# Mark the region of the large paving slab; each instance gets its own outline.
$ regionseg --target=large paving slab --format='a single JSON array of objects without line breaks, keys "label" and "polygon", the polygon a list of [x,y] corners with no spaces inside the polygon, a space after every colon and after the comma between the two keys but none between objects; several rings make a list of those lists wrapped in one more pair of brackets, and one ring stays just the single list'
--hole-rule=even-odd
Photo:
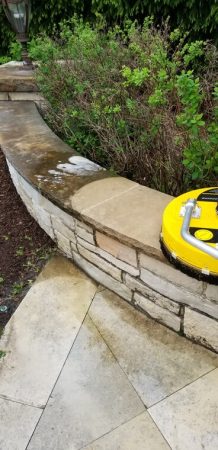
[{"label": "large paving slab", "polygon": [[82,450],[169,450],[170,448],[161,434],[149,416],[147,412],[145,412],[121,426],[89,445],[83,448]]},{"label": "large paving slab", "polygon": [[173,450],[182,450],[186,449],[195,450],[218,450],[218,369],[216,369],[163,401],[148,410],[160,430],[163,433]]},{"label": "large paving slab", "polygon": [[0,399],[0,450],[25,450],[26,447],[36,426],[42,412],[41,409],[32,407],[2,399]]},{"label": "large paving slab", "polygon": [[216,367],[218,363],[218,357],[207,350],[197,345],[174,333],[170,330],[146,318],[139,312],[132,309],[128,304],[123,302],[118,296],[109,291],[105,290],[96,295],[89,311],[90,316],[115,356],[144,403],[148,407],[186,385]]},{"label": "large paving slab", "polygon": [[4,397],[39,407],[45,405],[55,382],[60,372],[76,336],[96,291],[96,284],[66,259],[61,257],[54,257],[47,265],[7,325],[4,334],[1,339],[1,349],[6,351],[6,356],[0,362],[0,397]]},{"label": "large paving slab", "polygon": [[79,449],[144,411],[144,406],[98,332],[90,319],[86,318],[57,383],[27,450],[54,450]]}]

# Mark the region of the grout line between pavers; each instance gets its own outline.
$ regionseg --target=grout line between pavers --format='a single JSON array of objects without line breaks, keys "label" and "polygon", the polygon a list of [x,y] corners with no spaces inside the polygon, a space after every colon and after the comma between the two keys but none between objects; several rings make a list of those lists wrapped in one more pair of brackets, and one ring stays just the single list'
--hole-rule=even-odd
[{"label": "grout line between pavers", "polygon": [[214,368],[205,373],[201,375],[197,378],[191,381],[183,386],[172,393],[166,396],[160,400],[151,405],[147,408],[148,413],[150,409],[155,406],[159,404],[172,396],[178,392],[180,392],[182,390],[195,383],[202,378],[206,376],[212,372],[218,369],[217,367],[214,367]]},{"label": "grout line between pavers", "polygon": [[129,384],[130,384],[135,393],[142,404],[144,407],[146,412],[147,408],[142,399],[131,382],[128,376],[128,375],[122,367],[119,362],[117,358],[107,342],[101,333],[98,327],[95,322],[89,314],[88,315],[88,316],[91,321],[101,337],[107,347],[113,356],[119,367],[122,372],[127,379]]},{"label": "grout line between pavers", "polygon": [[100,202],[96,203],[96,204],[82,210],[81,213],[82,214],[88,213],[90,211],[96,207],[97,207],[112,200],[116,198],[118,198],[122,196],[130,191],[134,190],[134,189],[138,188],[139,185],[137,183],[137,185],[130,188],[126,190],[121,193],[113,195],[113,196],[106,199]]},{"label": "grout line between pavers", "polygon": [[28,447],[34,435],[41,420],[43,416],[51,396],[58,382],[63,370],[65,366],[72,349],[77,339],[79,333],[81,329],[88,314],[90,308],[94,299],[97,294],[97,289],[98,291],[99,284],[97,284],[95,293],[94,294],[91,300],[89,307],[88,307],[83,319],[74,339],[72,344],[63,364],[58,376],[51,390],[40,417],[36,424],[32,433],[25,448],[25,450],[28,450]]},{"label": "grout line between pavers", "polygon": [[151,415],[147,409],[147,412],[154,425],[160,433],[162,436],[164,440],[168,446],[170,450],[174,450],[171,446],[167,439],[160,428]]},{"label": "grout line between pavers", "polygon": [[11,403],[15,403],[20,404],[24,406],[30,407],[41,410],[43,413],[44,407],[45,406],[38,406],[28,403],[23,402],[18,400],[16,400],[12,398],[6,397],[8,396],[2,395],[0,393],[0,399],[11,402]]},{"label": "grout line between pavers", "polygon": [[107,432],[103,434],[96,439],[93,439],[95,440],[89,442],[84,446],[79,448],[78,450],[84,450],[89,446],[96,442],[97,442],[102,438],[106,436],[115,431],[126,424],[127,424],[133,420],[141,415],[145,414],[146,412],[147,411],[143,411],[134,416],[128,420],[122,423],[114,428],[113,428]]}]

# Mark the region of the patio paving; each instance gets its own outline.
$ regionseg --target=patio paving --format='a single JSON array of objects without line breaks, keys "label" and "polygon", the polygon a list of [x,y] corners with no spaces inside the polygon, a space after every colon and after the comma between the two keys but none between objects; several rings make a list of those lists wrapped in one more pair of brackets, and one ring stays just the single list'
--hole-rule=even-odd
[{"label": "patio paving", "polygon": [[6,351],[6,356],[0,360],[0,450],[7,450],[175,450],[218,450],[218,356],[179,336],[133,309],[116,295],[97,285],[65,258],[55,256],[47,265],[8,324],[0,343],[0,349]]}]

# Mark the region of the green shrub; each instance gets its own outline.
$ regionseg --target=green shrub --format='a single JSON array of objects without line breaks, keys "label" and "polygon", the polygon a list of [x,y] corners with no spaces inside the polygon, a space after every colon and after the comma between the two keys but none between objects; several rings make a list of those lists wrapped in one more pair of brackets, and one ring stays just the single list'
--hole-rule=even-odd
[{"label": "green shrub", "polygon": [[[195,39],[204,38],[218,40],[217,32],[218,22],[218,5],[217,0],[130,0],[51,0],[48,2],[41,0],[32,0],[32,11],[33,15],[30,30],[31,37],[45,31],[51,36],[57,28],[60,22],[64,19],[68,19],[75,13],[79,15],[90,22],[95,22],[104,23],[110,26],[117,23],[121,24],[126,18],[136,19],[142,24],[146,16],[153,16],[156,24],[160,23],[168,17],[173,28],[180,26],[184,30],[188,30]],[[10,43],[15,40],[15,35],[11,30],[0,3],[0,54],[8,54]]]},{"label": "green shrub", "polygon": [[11,60],[11,58],[6,56],[0,56],[0,65],[7,63]]},{"label": "green shrub", "polygon": [[187,188],[216,183],[218,150],[217,117],[217,50],[210,44],[202,41],[186,42],[186,37],[177,28],[171,34],[167,24],[162,28],[155,28],[150,18],[146,19],[142,28],[138,27],[136,23],[126,22],[124,31],[117,26],[106,34],[74,18],[69,22],[63,22],[61,29],[60,40],[53,41],[48,38],[35,40],[31,53],[42,60],[38,73],[38,81],[42,91],[52,105],[47,118],[54,129],[71,145],[82,154],[98,162],[111,170],[144,184],[171,194],[178,194]]}]

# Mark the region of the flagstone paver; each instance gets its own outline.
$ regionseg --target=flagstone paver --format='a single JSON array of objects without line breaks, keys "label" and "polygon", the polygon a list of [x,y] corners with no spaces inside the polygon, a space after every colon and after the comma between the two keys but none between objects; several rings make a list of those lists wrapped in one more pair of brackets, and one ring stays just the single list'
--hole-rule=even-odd
[{"label": "flagstone paver", "polygon": [[83,448],[82,450],[152,450],[169,450],[170,448],[154,423],[146,411],[138,416],[121,426],[97,440],[93,443]]},{"label": "flagstone paver", "polygon": [[216,367],[218,363],[218,358],[209,351],[175,334],[161,325],[155,324],[150,320],[146,318],[138,312],[133,310],[128,304],[123,303],[119,297],[109,291],[106,290],[96,295],[89,311],[90,316],[94,322],[131,382],[147,407],[157,402]]},{"label": "flagstone paver", "polygon": [[27,450],[53,450],[78,449],[115,428],[144,411],[144,406],[108,348],[90,319],[86,318],[74,345],[40,422]]},{"label": "flagstone paver", "polygon": [[7,400],[3,399],[0,399],[0,450],[24,450],[28,443],[30,437],[40,417],[42,410],[38,408],[31,407]]},{"label": "flagstone paver", "polygon": [[0,395],[20,402],[39,407],[45,405],[83,320],[97,288],[95,283],[64,258],[56,257],[50,261],[9,322],[1,339],[1,350],[6,351],[6,357],[0,361]]},{"label": "flagstone paver", "polygon": [[149,412],[157,425],[168,441],[173,450],[182,450],[186,449],[195,450],[217,450],[218,446],[218,368],[188,386],[175,393],[171,396],[158,404],[150,408]]},{"label": "flagstone paver", "polygon": [[65,258],[55,256],[47,265],[10,321],[0,342],[0,348],[8,353],[0,362],[0,450],[202,450],[218,450],[218,357],[211,352],[176,335],[165,327],[145,319],[139,311],[134,310],[118,296],[98,286]]}]

